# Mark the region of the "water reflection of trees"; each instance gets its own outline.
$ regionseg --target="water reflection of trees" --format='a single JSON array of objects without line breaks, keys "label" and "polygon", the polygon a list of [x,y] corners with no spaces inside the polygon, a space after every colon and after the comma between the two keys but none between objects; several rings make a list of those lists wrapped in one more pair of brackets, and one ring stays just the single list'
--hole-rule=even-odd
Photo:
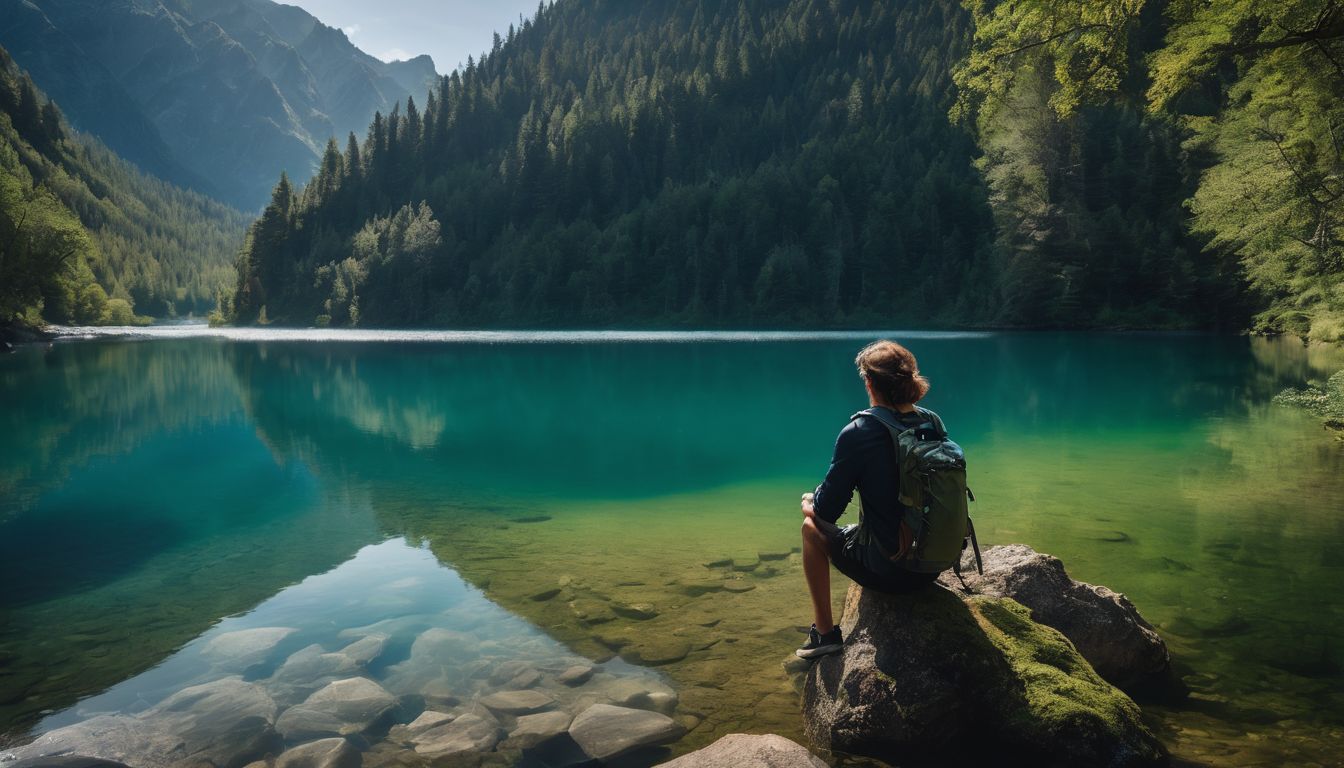
[{"label": "water reflection of trees", "polygon": [[[643,567],[657,571],[675,557],[660,552],[632,565],[629,550],[604,557],[581,527],[562,534],[509,522],[532,500],[625,498],[697,491],[745,479],[815,478],[846,415],[864,404],[851,362],[856,342],[810,342],[781,345],[339,348],[240,349],[235,361],[255,424],[278,449],[359,486],[369,497],[384,531],[428,538],[438,554],[506,604],[582,650],[601,648],[592,629],[579,625],[564,603],[531,598],[566,568],[603,590]],[[1013,480],[1039,509],[1000,510],[1013,524],[1052,526],[1051,542],[1078,547],[1077,574],[1130,590],[1186,655],[1218,678],[1209,695],[1243,694],[1302,716],[1288,728],[1295,738],[1316,725],[1303,706],[1336,702],[1303,679],[1334,680],[1343,661],[1336,652],[1339,629],[1314,617],[1321,598],[1265,585],[1265,579],[1328,584],[1338,579],[1330,554],[1344,538],[1344,523],[1321,511],[1344,502],[1342,453],[1306,422],[1269,404],[1275,392],[1333,371],[1339,357],[1286,340],[1204,336],[1024,334],[912,343],[936,388],[930,404],[945,414],[960,440],[996,452],[1001,494]],[[1061,444],[1101,463],[1071,468],[1067,487],[1048,464],[1069,454]],[[1219,728],[1240,729],[1251,715],[1232,706]],[[1123,543],[1081,544],[1124,527]]]},{"label": "water reflection of trees", "polygon": [[29,347],[0,361],[0,398],[6,405],[0,412],[0,453],[7,457],[0,467],[0,497],[7,501],[0,509],[0,521],[28,503],[42,490],[59,485],[73,468],[84,466],[93,458],[127,453],[150,436],[185,426],[216,424],[235,412],[240,397],[221,345],[187,342],[131,343],[60,343],[48,349]]},{"label": "water reflection of trees", "polygon": [[[0,393],[8,405],[0,414],[0,501],[0,584],[0,666],[4,680],[0,704],[0,741],[17,736],[44,711],[58,708],[149,668],[222,617],[248,609],[289,583],[328,569],[377,536],[365,503],[327,482],[319,489],[301,465],[278,466],[248,433],[239,409],[241,399],[229,344],[194,342],[56,344],[51,350],[27,349],[0,361]],[[127,488],[126,476],[149,479]]]},{"label": "water reflection of trees", "polygon": [[921,366],[934,377],[934,398],[974,430],[1070,431],[1075,428],[1124,430],[1145,429],[1162,422],[1181,424],[1215,415],[1228,416],[1265,403],[1285,387],[1296,386],[1344,366],[1344,348],[1307,347],[1288,338],[1240,337],[1194,334],[1000,334],[933,349],[920,355]]},{"label": "water reflection of trees", "polygon": [[[216,434],[229,428],[253,429],[278,467],[276,485],[251,487],[261,511],[218,526],[198,525],[148,558],[136,574],[8,613],[0,624],[0,652],[14,700],[0,705],[0,719],[18,723],[151,665],[222,615],[246,609],[287,583],[325,569],[380,533],[439,536],[459,522],[478,531],[551,499],[618,499],[691,492],[752,480],[812,482],[823,471],[836,430],[865,402],[851,360],[859,341],[772,344],[463,346],[236,344],[196,341],[65,345],[11,355],[0,368],[0,445],[7,460],[0,469],[0,527],[32,512],[33,501],[100,457],[125,457],[161,434]],[[1338,454],[1316,457],[1267,403],[1274,393],[1338,368],[1337,357],[1280,340],[1049,334],[910,341],[935,386],[931,400],[963,443],[1013,447],[1019,435],[1096,440],[1127,462],[1116,435],[1209,430],[1200,482],[1186,482],[1181,503],[1199,523],[1179,545],[1159,547],[1162,554],[1209,570],[1199,581],[1222,578],[1251,594],[1262,560],[1323,563],[1344,532],[1322,517],[1290,517],[1280,526],[1216,524],[1222,503],[1248,498],[1279,512],[1304,481],[1327,484],[1342,471]],[[1238,642],[1251,659],[1281,654],[1311,657],[1324,635],[1301,624],[1296,646],[1274,629]],[[1313,467],[1266,479],[1258,446],[1242,429],[1292,447],[1280,457]],[[468,578],[488,578],[487,564],[456,563]],[[517,525],[505,539],[526,542],[531,530]],[[212,507],[192,507],[182,515],[209,518]],[[448,558],[467,547],[440,545],[434,549]],[[591,542],[549,542],[554,546],[591,546]],[[257,447],[240,444],[238,462]]]},{"label": "water reflection of trees", "polygon": [[[369,452],[359,463],[365,473],[388,481],[431,466],[436,487],[470,487],[485,492],[507,487],[527,492],[645,495],[697,484],[735,481],[758,474],[810,470],[824,461],[837,424],[860,400],[861,392],[847,374],[848,393],[831,385],[829,373],[796,356],[796,348],[768,345],[744,350],[731,345],[582,345],[433,347],[381,345],[333,346],[241,350],[234,362],[247,390],[249,413],[270,439],[288,449],[317,442],[326,450],[328,464],[352,453]],[[815,418],[811,402],[825,397],[838,403],[830,418]],[[776,423],[799,432],[799,445],[785,444],[775,438]],[[793,376],[808,379],[796,387],[780,385]],[[800,461],[798,445],[816,448]],[[402,457],[394,462],[377,453],[380,449]],[[424,455],[413,461],[402,455],[401,450]],[[398,483],[405,486],[425,478],[417,476]]]}]

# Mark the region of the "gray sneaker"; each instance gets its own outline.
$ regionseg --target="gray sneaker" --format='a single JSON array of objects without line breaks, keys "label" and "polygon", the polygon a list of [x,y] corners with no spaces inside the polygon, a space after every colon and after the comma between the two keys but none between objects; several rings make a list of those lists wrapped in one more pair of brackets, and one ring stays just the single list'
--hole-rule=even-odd
[{"label": "gray sneaker", "polygon": [[830,631],[823,635],[817,631],[814,623],[809,630],[808,641],[794,652],[799,658],[810,659],[838,652],[843,649],[843,641],[840,628],[836,626]]}]

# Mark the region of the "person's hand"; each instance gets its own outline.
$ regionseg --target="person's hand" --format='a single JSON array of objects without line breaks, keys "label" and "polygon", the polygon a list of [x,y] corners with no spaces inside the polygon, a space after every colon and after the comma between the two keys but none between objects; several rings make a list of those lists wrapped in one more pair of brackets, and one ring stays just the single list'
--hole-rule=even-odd
[{"label": "person's hand", "polygon": [[805,517],[815,517],[814,502],[814,492],[803,493],[801,499],[801,508],[802,512]]}]

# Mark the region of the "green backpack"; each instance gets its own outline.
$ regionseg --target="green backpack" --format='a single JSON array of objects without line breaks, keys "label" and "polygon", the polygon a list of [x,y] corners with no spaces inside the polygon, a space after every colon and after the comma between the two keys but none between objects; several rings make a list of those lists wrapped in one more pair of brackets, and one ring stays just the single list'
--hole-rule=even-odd
[{"label": "green backpack", "polygon": [[889,415],[875,408],[862,413],[878,419],[890,432],[895,445],[901,504],[903,508],[900,542],[895,553],[882,546],[883,554],[906,570],[921,573],[939,573],[951,567],[961,579],[961,555],[968,545],[973,548],[978,573],[984,574],[973,524],[968,513],[968,502],[975,500],[967,485],[965,459],[961,447],[950,439],[939,416],[931,410],[917,407],[917,412],[928,419],[913,428],[893,421]]}]

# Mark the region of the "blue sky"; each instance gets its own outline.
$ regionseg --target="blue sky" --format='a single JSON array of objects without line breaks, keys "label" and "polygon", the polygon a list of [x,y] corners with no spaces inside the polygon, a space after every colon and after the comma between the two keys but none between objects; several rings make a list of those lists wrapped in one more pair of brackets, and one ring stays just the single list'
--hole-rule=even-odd
[{"label": "blue sky", "polygon": [[477,56],[491,47],[493,31],[505,34],[510,23],[517,25],[520,13],[529,18],[536,12],[538,0],[309,0],[278,0],[304,8],[327,25],[343,29],[352,42],[365,51],[383,60],[405,59],[425,52],[432,57],[439,72],[446,74],[465,62],[468,55]]}]

